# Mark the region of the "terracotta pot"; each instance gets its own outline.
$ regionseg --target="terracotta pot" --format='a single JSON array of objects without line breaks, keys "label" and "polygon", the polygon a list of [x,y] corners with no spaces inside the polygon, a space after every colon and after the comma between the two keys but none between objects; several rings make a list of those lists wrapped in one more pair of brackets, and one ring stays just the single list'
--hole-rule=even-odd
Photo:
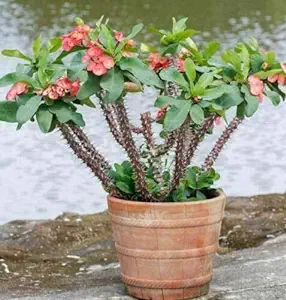
[{"label": "terracotta pot", "polygon": [[217,249],[226,198],[223,192],[218,192],[218,197],[209,200],[194,202],[172,203],[161,203],[139,202],[123,200],[108,196],[108,206],[113,229],[113,233],[121,269],[121,278],[127,287],[129,295],[142,299],[170,300],[189,299],[207,294],[212,277],[213,257]]}]

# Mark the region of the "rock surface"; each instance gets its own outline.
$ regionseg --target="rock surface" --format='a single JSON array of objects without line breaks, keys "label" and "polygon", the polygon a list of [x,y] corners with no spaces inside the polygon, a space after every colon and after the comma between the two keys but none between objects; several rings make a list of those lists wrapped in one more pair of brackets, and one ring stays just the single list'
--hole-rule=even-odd
[{"label": "rock surface", "polygon": [[[5,300],[19,297],[32,296],[21,300],[32,299],[128,299],[119,278],[119,271],[112,241],[110,224],[106,213],[82,216],[75,214],[66,213],[55,220],[39,221],[13,221],[0,227],[0,299]],[[213,282],[211,295],[207,299],[211,300],[228,299],[241,299],[245,300],[258,299],[286,299],[286,239],[283,235],[279,238],[274,237],[286,232],[286,195],[275,194],[246,198],[230,198],[227,205],[225,218],[223,223],[222,230],[220,255],[216,259],[215,278]],[[266,240],[270,240],[260,247],[238,251],[232,250],[259,246]]]}]

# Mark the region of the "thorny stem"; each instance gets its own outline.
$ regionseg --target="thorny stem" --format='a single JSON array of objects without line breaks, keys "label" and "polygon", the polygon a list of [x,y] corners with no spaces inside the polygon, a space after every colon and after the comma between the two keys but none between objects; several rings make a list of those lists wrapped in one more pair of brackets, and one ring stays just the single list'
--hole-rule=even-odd
[{"label": "thorny stem", "polygon": [[174,175],[173,180],[171,186],[171,191],[175,190],[178,186],[181,178],[184,173],[185,152],[186,148],[185,146],[186,134],[188,132],[190,125],[190,117],[187,117],[187,118],[179,130],[177,141],[176,151],[175,164]]},{"label": "thorny stem", "polygon": [[100,105],[103,112],[108,125],[111,133],[118,144],[125,148],[124,141],[124,140],[120,131],[119,125],[114,117],[114,107],[113,105],[105,104],[102,103],[102,100],[100,100]]},{"label": "thorny stem", "polygon": [[124,140],[125,149],[133,166],[135,170],[136,178],[136,183],[139,189],[144,201],[151,201],[153,198],[152,194],[148,190],[147,185],[145,179],[145,172],[143,167],[140,161],[140,156],[136,148],[135,143],[133,139],[127,112],[123,103],[116,104],[116,110],[119,124]]},{"label": "thorny stem", "polygon": [[104,157],[104,156],[100,154],[98,150],[92,144],[87,136],[82,129],[78,127],[75,125],[67,125],[72,131],[76,136],[84,149],[90,154],[91,158],[95,159],[97,161],[101,168],[106,169],[104,170],[109,170],[111,169],[111,165],[109,163]]},{"label": "thorny stem", "polygon": [[114,187],[109,176],[107,174],[105,170],[100,166],[100,162],[98,162],[97,158],[93,158],[85,151],[80,143],[76,141],[76,137],[72,130],[70,129],[68,125],[59,123],[58,127],[60,130],[62,135],[77,157],[83,161],[91,170],[97,178],[101,181],[104,188],[107,192],[112,193],[113,193],[115,188]]},{"label": "thorny stem", "polygon": [[164,155],[174,146],[176,141],[177,131],[171,131],[173,132],[169,132],[165,140],[165,143],[161,145],[158,146],[155,153],[155,157]]},{"label": "thorny stem", "polygon": [[151,114],[150,112],[146,112],[141,114],[141,121],[143,133],[144,139],[145,137],[148,153],[148,160],[150,167],[151,167],[154,178],[157,183],[161,183],[162,182],[161,169],[161,160],[159,156],[155,156],[155,141],[153,136],[152,127],[152,119]]},{"label": "thorny stem", "polygon": [[198,146],[201,141],[201,139],[208,131],[212,127],[216,117],[216,114],[213,114],[205,120],[202,126],[199,130],[195,131],[192,132],[192,135],[191,140],[188,146],[184,164],[185,165],[185,169],[189,166],[193,157]]},{"label": "thorny stem", "polygon": [[212,167],[214,163],[218,157],[224,146],[228,141],[233,133],[238,127],[239,125],[243,120],[243,119],[236,117],[230,123],[219,138],[212,149],[210,153],[205,160],[205,161],[202,167],[202,170],[206,171],[212,168]]}]

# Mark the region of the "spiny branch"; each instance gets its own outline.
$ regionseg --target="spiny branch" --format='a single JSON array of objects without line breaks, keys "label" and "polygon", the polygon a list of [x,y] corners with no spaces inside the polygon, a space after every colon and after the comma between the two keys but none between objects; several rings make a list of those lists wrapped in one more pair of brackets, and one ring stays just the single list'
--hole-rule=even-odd
[{"label": "spiny branch", "polygon": [[205,171],[211,169],[214,163],[218,157],[224,146],[228,141],[233,133],[237,129],[239,125],[243,120],[243,119],[236,117],[230,123],[219,138],[212,149],[210,153],[205,160],[204,165],[203,163],[202,169]]},{"label": "spiny branch", "polygon": [[72,131],[76,136],[81,144],[84,148],[91,156],[93,159],[97,161],[101,168],[106,169],[104,170],[109,170],[111,169],[111,165],[109,163],[104,157],[102,154],[100,154],[98,150],[92,144],[87,136],[82,129],[78,127],[75,125],[67,125]]},{"label": "spiny branch", "polygon": [[177,139],[176,152],[175,162],[174,175],[173,180],[171,186],[171,191],[175,190],[178,186],[180,182],[181,178],[184,173],[185,152],[186,148],[185,146],[186,134],[188,132],[190,125],[190,117],[187,117],[185,121],[181,127],[180,127]]},{"label": "spiny branch", "polygon": [[140,161],[140,156],[136,148],[136,146],[131,133],[130,125],[128,117],[127,112],[123,103],[116,104],[116,111],[120,128],[124,139],[124,143],[125,149],[133,166],[135,170],[136,176],[136,182],[144,201],[151,201],[153,198],[152,194],[148,190],[147,185],[145,179],[145,172],[143,167]]},{"label": "spiny branch", "polygon": [[100,100],[100,105],[103,112],[108,125],[111,133],[118,144],[125,148],[124,141],[124,140],[120,131],[119,125],[118,125],[117,121],[114,116],[114,106],[109,104],[103,104],[102,100]]},{"label": "spiny branch", "polygon": [[191,140],[187,149],[187,153],[186,153],[184,165],[185,165],[185,169],[189,166],[193,157],[198,146],[201,141],[201,138],[207,133],[209,129],[213,127],[213,124],[215,120],[216,116],[216,114],[212,114],[211,116],[206,119],[200,129],[196,131],[193,131],[192,134]]},{"label": "spiny branch", "polygon": [[153,137],[152,126],[152,121],[151,114],[150,112],[146,112],[141,114],[141,118],[142,130],[143,135],[146,141],[147,146],[149,150],[153,149],[155,146],[155,142]]},{"label": "spiny branch", "polygon": [[114,191],[114,187],[112,183],[110,178],[104,169],[100,166],[100,162],[95,158],[93,158],[85,151],[80,143],[76,141],[76,137],[72,130],[70,129],[68,125],[59,123],[58,127],[60,130],[62,135],[67,142],[69,146],[70,146],[76,156],[80,159],[89,167],[96,177],[101,181],[104,188],[107,192],[111,193]]}]

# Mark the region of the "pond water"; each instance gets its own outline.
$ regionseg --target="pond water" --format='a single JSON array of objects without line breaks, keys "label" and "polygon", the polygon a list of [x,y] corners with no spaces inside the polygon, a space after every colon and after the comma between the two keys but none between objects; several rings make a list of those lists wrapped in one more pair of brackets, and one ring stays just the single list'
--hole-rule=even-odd
[{"label": "pond water", "polygon": [[[71,1],[59,0],[40,1],[36,0],[0,0],[0,49],[17,47],[27,52],[30,43],[41,31],[45,37],[68,32],[73,25],[74,17],[79,16],[92,26],[102,14],[108,16],[122,31],[139,22],[161,28],[170,26],[172,16],[178,17],[187,16],[191,27],[200,30],[202,35],[196,40],[201,43],[217,38],[225,48],[250,36],[257,37],[265,49],[272,48],[276,49],[280,58],[286,60],[286,9],[285,0],[219,0],[182,0],[178,1],[162,0],[153,1],[149,0],[75,0]],[[86,213],[101,211],[106,208],[105,195],[98,182],[80,162],[73,157],[57,132],[45,136],[32,124],[28,124],[20,131],[15,131],[15,125],[0,123],[0,224],[13,219],[52,218],[64,211],[71,211]],[[256,115],[242,125],[217,162],[216,166],[221,175],[219,185],[223,187],[228,195],[248,195],[276,192],[283,193],[286,189],[286,105],[274,109],[265,99]],[[112,162],[126,157],[112,141],[99,110],[90,110],[86,112],[87,130],[93,140]],[[145,110],[151,109],[155,94],[153,90],[147,89],[143,95],[137,95],[128,100],[130,116],[134,119],[138,118],[138,102],[144,103]],[[0,60],[0,76],[12,70],[16,63],[1,55]],[[152,42],[153,37],[145,30],[139,38]],[[213,137],[201,149],[204,154],[214,141]],[[3,100],[7,89],[1,88],[0,95]],[[203,159],[203,154],[195,159]]]}]

